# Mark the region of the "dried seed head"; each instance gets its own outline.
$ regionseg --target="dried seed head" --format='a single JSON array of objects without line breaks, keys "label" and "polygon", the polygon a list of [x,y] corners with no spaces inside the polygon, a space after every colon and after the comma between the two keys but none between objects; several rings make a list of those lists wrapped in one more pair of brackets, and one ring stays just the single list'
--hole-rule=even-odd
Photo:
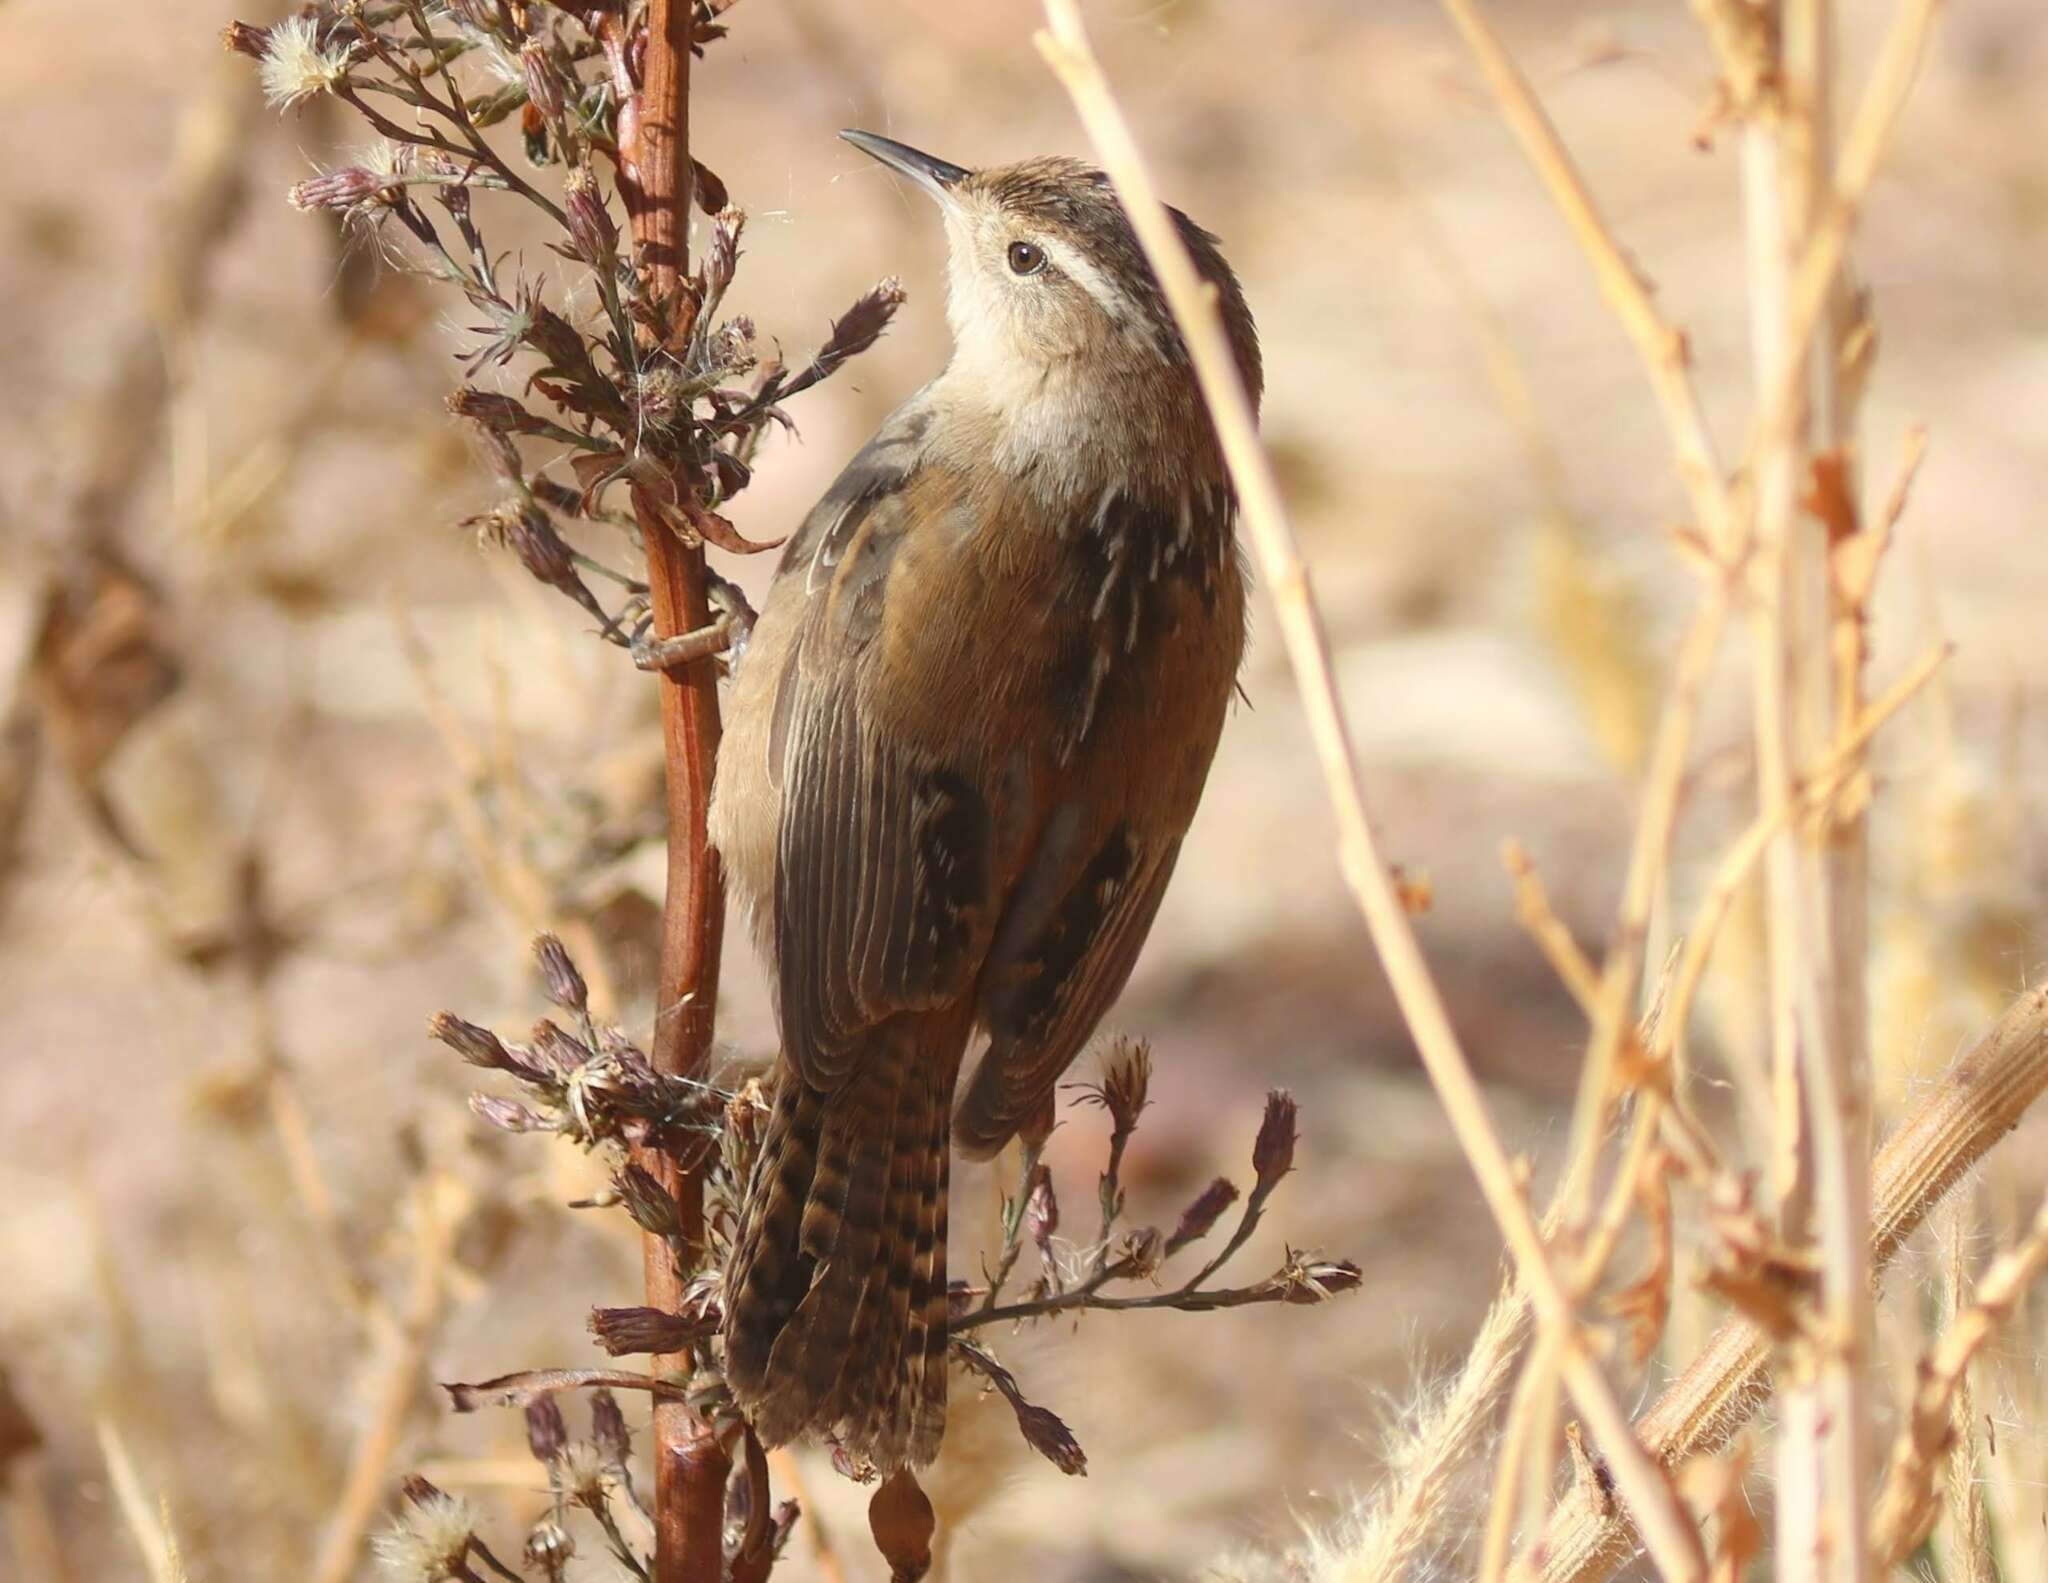
[{"label": "dried seed head", "polygon": [[544,1395],[529,1403],[524,1411],[529,1448],[535,1459],[543,1464],[550,1464],[560,1457],[568,1441],[568,1429],[560,1406],[552,1395]]},{"label": "dried seed head", "polygon": [[1153,1227],[1142,1227],[1127,1234],[1124,1240],[1120,1260],[1127,1267],[1129,1278],[1136,1280],[1149,1279],[1157,1273],[1164,1256],[1165,1243],[1159,1232]]},{"label": "dried seed head", "polygon": [[825,344],[815,355],[808,366],[777,389],[777,399],[785,399],[810,388],[829,376],[846,361],[871,347],[885,330],[906,295],[898,278],[888,277],[859,299],[833,326]]},{"label": "dried seed head", "polygon": [[641,1354],[661,1355],[672,1354],[705,1335],[705,1326],[661,1309],[645,1306],[592,1308],[588,1323],[592,1334],[604,1351],[613,1356]]},{"label": "dried seed head", "polygon": [[1286,1283],[1284,1300],[1290,1303],[1311,1304],[1359,1288],[1363,1274],[1357,1265],[1349,1261],[1310,1260],[1296,1257],[1281,1274]]},{"label": "dried seed head", "polygon": [[529,103],[553,126],[560,126],[566,110],[562,82],[545,44],[539,39],[528,40],[521,50],[520,63]]},{"label": "dried seed head", "polygon": [[488,429],[503,433],[525,433],[537,431],[541,421],[513,397],[468,386],[456,388],[446,399],[447,408],[455,416],[476,422]]},{"label": "dried seed head", "polygon": [[1239,1198],[1239,1191],[1228,1178],[1217,1177],[1185,1209],[1178,1224],[1166,1242],[1165,1251],[1168,1256],[1207,1235],[1224,1213]]},{"label": "dried seed head", "polygon": [[277,109],[288,109],[341,87],[346,82],[354,48],[348,43],[321,45],[321,22],[313,16],[294,16],[273,26],[266,37],[258,75],[267,100]]},{"label": "dried seed head", "polygon": [[524,1557],[528,1564],[538,1568],[551,1580],[561,1578],[575,1553],[574,1537],[561,1525],[548,1518],[537,1524],[528,1534],[524,1548]]},{"label": "dried seed head", "polygon": [[750,1078],[731,1095],[725,1106],[727,1129],[739,1132],[748,1146],[756,1146],[772,1112],[764,1087],[758,1078]]},{"label": "dried seed head", "polygon": [[1018,1401],[1013,1404],[1019,1429],[1026,1441],[1064,1473],[1071,1475],[1085,1474],[1088,1457],[1063,1421],[1050,1410],[1028,1402]]},{"label": "dried seed head", "polygon": [[642,423],[649,429],[662,430],[672,427],[689,405],[690,387],[673,364],[661,363],[640,373],[635,382],[635,406]]},{"label": "dried seed head", "polygon": [[476,1514],[465,1500],[436,1491],[413,1500],[401,1510],[391,1527],[371,1540],[373,1552],[385,1570],[405,1583],[441,1583],[467,1575],[467,1559],[474,1542]]},{"label": "dried seed head", "polygon": [[651,1173],[638,1164],[629,1164],[614,1178],[614,1185],[622,1202],[637,1225],[651,1235],[670,1237],[681,1235],[681,1224],[674,1196]]},{"label": "dried seed head", "polygon": [[555,1466],[564,1494],[571,1500],[595,1513],[605,1506],[613,1474],[605,1456],[592,1442],[576,1441],[566,1446]]},{"label": "dried seed head", "polygon": [[1257,1180],[1255,1191],[1262,1196],[1271,1192],[1291,1169],[1296,1145],[1297,1103],[1288,1092],[1276,1089],[1269,1092],[1263,1118],[1253,1149],[1253,1165]]},{"label": "dried seed head", "polygon": [[573,251],[578,258],[596,268],[610,269],[616,259],[619,234],[608,208],[603,190],[595,174],[587,166],[579,165],[569,171],[563,183],[565,217]]},{"label": "dried seed head", "polygon": [[350,166],[331,171],[295,184],[287,191],[287,202],[301,211],[354,211],[382,201],[389,188],[374,172],[359,166]]},{"label": "dried seed head", "polygon": [[527,505],[506,513],[505,539],[527,571],[539,581],[558,588],[581,587],[569,549],[557,531],[547,513],[536,505]]},{"label": "dried seed head", "polygon": [[1025,1209],[1026,1225],[1033,1242],[1042,1257],[1050,1259],[1050,1244],[1059,1227],[1059,1209],[1050,1170],[1041,1164],[1035,1172]]},{"label": "dried seed head", "polygon": [[580,1013],[587,1011],[588,993],[585,981],[559,938],[551,933],[542,933],[534,941],[534,952],[542,975],[544,990],[551,1003],[563,1009]]},{"label": "dried seed head", "polygon": [[1113,1138],[1128,1138],[1147,1104],[1151,1064],[1150,1048],[1144,1042],[1120,1038],[1114,1041],[1105,1062],[1101,1084],[1088,1095],[1106,1108],[1111,1115]]},{"label": "dried seed head", "polygon": [[400,1493],[402,1498],[411,1504],[418,1505],[445,1498],[444,1492],[430,1480],[416,1471],[403,1476],[400,1482]]},{"label": "dried seed head", "polygon": [[220,36],[223,47],[228,50],[261,60],[268,51],[270,27],[232,20],[223,29]]},{"label": "dried seed head", "polygon": [[710,364],[721,376],[734,377],[747,373],[758,365],[757,333],[753,320],[742,314],[720,324],[708,343],[708,357]]}]

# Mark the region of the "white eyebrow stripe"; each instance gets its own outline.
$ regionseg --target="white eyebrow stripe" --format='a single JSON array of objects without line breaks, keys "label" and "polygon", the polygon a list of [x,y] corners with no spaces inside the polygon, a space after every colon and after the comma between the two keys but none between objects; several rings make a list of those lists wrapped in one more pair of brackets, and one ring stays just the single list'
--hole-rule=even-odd
[{"label": "white eyebrow stripe", "polygon": [[1033,239],[1056,267],[1087,290],[1109,316],[1120,323],[1128,323],[1137,317],[1136,306],[1116,283],[1079,250],[1063,239],[1047,236]]}]

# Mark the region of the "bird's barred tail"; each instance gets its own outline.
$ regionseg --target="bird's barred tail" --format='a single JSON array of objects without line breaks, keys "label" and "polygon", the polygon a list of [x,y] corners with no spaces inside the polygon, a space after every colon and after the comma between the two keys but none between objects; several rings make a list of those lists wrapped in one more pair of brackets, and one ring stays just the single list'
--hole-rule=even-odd
[{"label": "bird's barred tail", "polygon": [[831,1433],[851,1453],[885,1472],[934,1459],[943,1433],[946,1401],[948,1114],[958,1049],[934,1050],[909,1018],[881,1028],[845,1084],[830,1092],[811,1088],[786,1059],[781,1065],[772,1115],[753,1174],[736,1250],[727,1278],[726,1373],[763,1442],[775,1446],[811,1433]]}]

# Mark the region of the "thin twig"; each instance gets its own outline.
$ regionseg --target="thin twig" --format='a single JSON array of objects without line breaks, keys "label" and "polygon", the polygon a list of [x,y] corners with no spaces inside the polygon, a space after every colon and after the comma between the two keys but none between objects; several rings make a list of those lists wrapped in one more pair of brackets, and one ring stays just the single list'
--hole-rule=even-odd
[{"label": "thin twig", "polygon": [[1601,292],[1639,350],[1676,449],[1679,475],[1704,533],[1725,553],[1733,546],[1734,507],[1705,412],[1692,380],[1686,336],[1663,317],[1645,280],[1612,233],[1577,168],[1531,88],[1473,0],[1441,0],[1477,60],[1505,120],[1593,266]]}]

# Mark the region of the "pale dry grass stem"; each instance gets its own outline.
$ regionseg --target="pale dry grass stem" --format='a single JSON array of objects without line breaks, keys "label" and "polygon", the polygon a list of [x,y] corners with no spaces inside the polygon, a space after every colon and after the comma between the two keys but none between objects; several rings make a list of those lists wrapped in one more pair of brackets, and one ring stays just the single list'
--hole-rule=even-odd
[{"label": "pale dry grass stem", "polygon": [[[1996,1583],[1997,1567],[1993,1556],[1990,1519],[1984,1491],[1985,1473],[1983,1450],[1978,1427],[1971,1365],[1965,1365],[1955,1380],[1951,1418],[1951,1443],[1943,1464],[1945,1490],[1942,1511],[1941,1552],[1958,1583]],[[1943,1323],[1952,1329],[1965,1313],[1969,1294],[1969,1245],[1975,1225],[1974,1192],[1965,1188],[1951,1197],[1939,1236]],[[2015,1315],[2011,1327],[2021,1328]]]},{"label": "pale dry grass stem", "polygon": [[152,1502],[117,1421],[111,1414],[102,1414],[95,1423],[100,1447],[119,1515],[141,1554],[150,1583],[186,1583],[186,1572],[171,1519],[168,1499],[160,1496]]},{"label": "pale dry grass stem", "polygon": [[2044,1203],[2017,1244],[1987,1269],[1969,1305],[1958,1310],[1928,1355],[1921,1360],[1916,1388],[1893,1446],[1883,1486],[1875,1508],[1873,1548],[1879,1565],[1887,1569],[1900,1565],[1925,1539],[1938,1513],[1935,1484],[1957,1442],[1956,1407],[1959,1399],[1967,1399],[1969,1367],[1997,1330],[2011,1319],[2026,1290],[2048,1267],[2048,1201]]},{"label": "pale dry grass stem", "polygon": [[1274,601],[1337,817],[1342,864],[1422,1058],[1493,1215],[1500,1224],[1543,1324],[1559,1333],[1559,1371],[1644,1527],[1652,1552],[1673,1580],[1702,1579],[1706,1564],[1697,1531],[1661,1472],[1644,1455],[1596,1358],[1584,1348],[1571,1298],[1552,1265],[1518,1180],[1458,1042],[1367,814],[1356,760],[1331,671],[1327,638],[1284,507],[1214,305],[1151,185],[1142,157],[1097,65],[1072,0],[1047,0],[1050,31],[1039,35],[1038,45],[1065,84],[1139,235],[1183,334],[1216,426],[1255,549]]}]

